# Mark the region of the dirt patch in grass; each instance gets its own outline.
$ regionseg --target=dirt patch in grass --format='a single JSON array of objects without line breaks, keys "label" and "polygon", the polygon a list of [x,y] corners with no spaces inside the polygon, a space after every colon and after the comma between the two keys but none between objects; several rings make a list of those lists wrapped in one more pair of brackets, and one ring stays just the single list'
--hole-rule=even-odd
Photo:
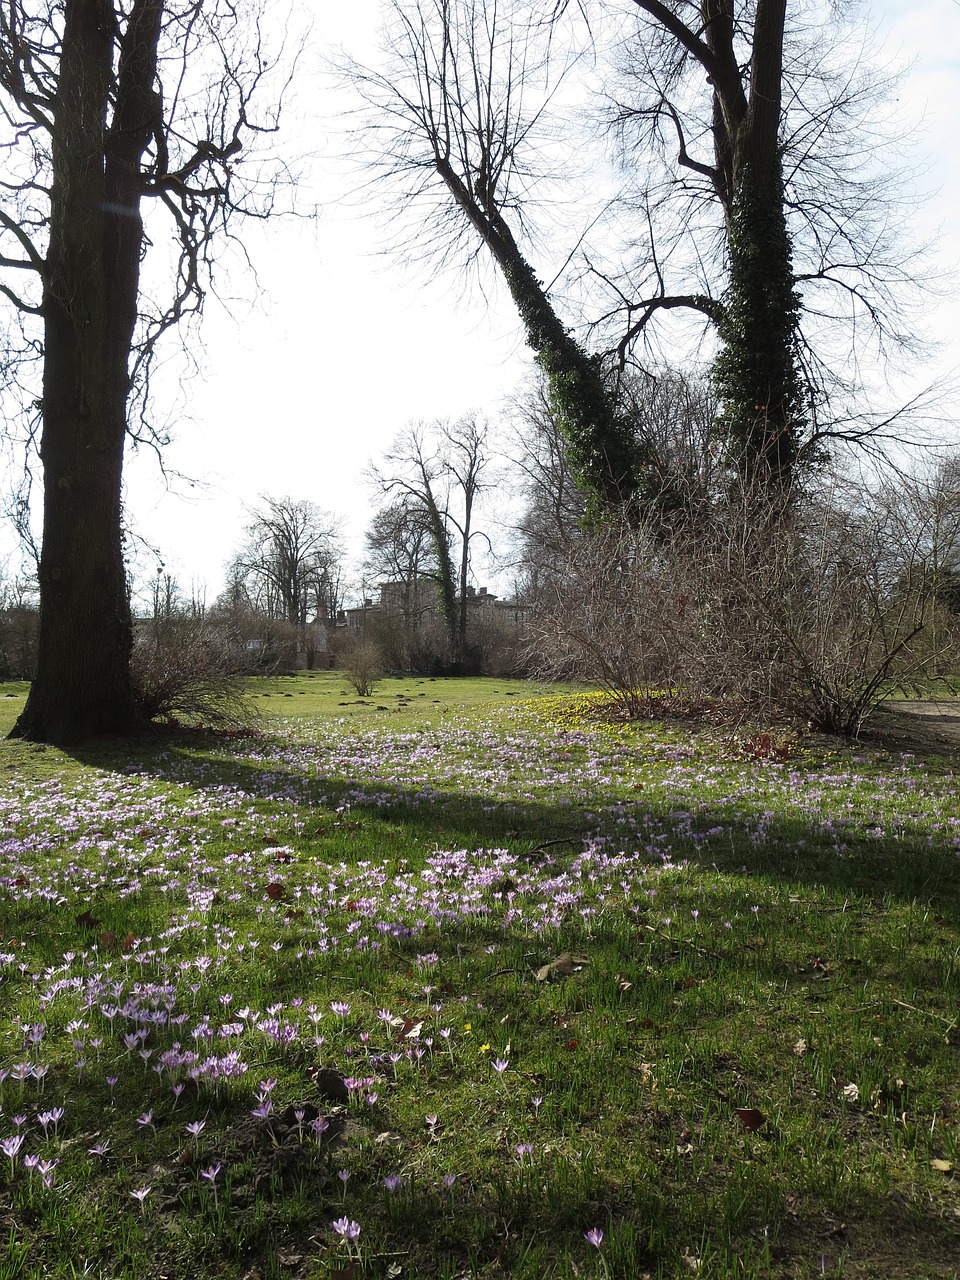
[{"label": "dirt patch in grass", "polygon": [[879,708],[864,727],[863,737],[892,749],[930,754],[953,756],[960,754],[960,699],[954,700],[902,701],[889,702]]}]

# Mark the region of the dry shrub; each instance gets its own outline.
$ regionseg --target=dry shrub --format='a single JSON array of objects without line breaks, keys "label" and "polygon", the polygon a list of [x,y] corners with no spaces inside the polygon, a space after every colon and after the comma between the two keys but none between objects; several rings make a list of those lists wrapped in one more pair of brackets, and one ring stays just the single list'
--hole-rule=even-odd
[{"label": "dry shrub", "polygon": [[697,631],[691,639],[689,676],[695,685],[735,695],[763,715],[785,713],[825,732],[855,734],[874,707],[898,690],[915,686],[930,674],[932,658],[954,637],[942,629],[936,641],[932,624],[941,612],[925,578],[923,522],[904,520],[902,506],[882,490],[855,506],[854,494],[835,488],[826,496],[814,498],[791,495],[779,503],[729,502],[697,539],[684,535],[672,558],[696,607]]},{"label": "dry shrub", "polygon": [[176,616],[151,622],[148,630],[137,638],[131,658],[131,673],[138,702],[147,718],[171,724],[226,730],[248,729],[256,722],[256,712],[237,670],[237,656],[229,642],[202,618]]},{"label": "dry shrub", "polygon": [[368,637],[361,636],[350,640],[343,650],[343,669],[345,677],[360,697],[369,697],[382,676],[382,663],[380,651],[376,643]]},{"label": "dry shrub", "polygon": [[531,616],[531,661],[540,674],[554,679],[583,679],[600,683],[627,717],[638,715],[652,696],[660,696],[684,680],[686,627],[685,602],[658,546],[655,531],[648,527],[638,529],[622,521],[581,539],[570,548],[566,565],[544,589]]},{"label": "dry shrub", "polygon": [[648,710],[651,695],[670,691],[688,697],[733,699],[752,715],[798,717],[821,731],[854,734],[874,707],[898,690],[913,690],[957,653],[957,622],[937,599],[936,576],[929,567],[943,552],[934,546],[936,522],[924,501],[905,502],[902,486],[876,489],[866,500],[835,485],[827,496],[788,495],[776,503],[743,495],[703,505],[680,525],[648,524],[636,529],[625,522],[582,539],[535,612],[537,651],[544,674],[597,680],[630,715]]}]

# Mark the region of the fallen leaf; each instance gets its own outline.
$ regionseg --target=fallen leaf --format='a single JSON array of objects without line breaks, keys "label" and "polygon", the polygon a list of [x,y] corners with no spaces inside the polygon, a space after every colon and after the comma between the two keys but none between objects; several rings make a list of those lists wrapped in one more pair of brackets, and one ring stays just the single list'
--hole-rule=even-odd
[{"label": "fallen leaf", "polygon": [[536,976],[537,980],[543,982],[555,975],[562,976],[570,976],[591,962],[588,956],[567,952],[563,952],[538,970]]},{"label": "fallen leaf", "polygon": [[98,941],[101,946],[107,949],[112,948],[116,943],[116,932],[107,930],[98,935]]},{"label": "fallen leaf", "polygon": [[631,989],[633,984],[618,973],[615,980],[618,989],[621,993],[625,993]]},{"label": "fallen leaf", "polygon": [[392,1131],[384,1131],[377,1134],[374,1140],[374,1145],[401,1145],[403,1140],[400,1134]]},{"label": "fallen leaf", "polygon": [[98,929],[101,923],[100,918],[95,917],[92,913],[92,909],[88,909],[75,916],[75,922],[81,927],[93,930]]},{"label": "fallen leaf", "polygon": [[138,940],[134,934],[128,931],[121,944],[121,950],[125,953],[131,952],[135,944]]},{"label": "fallen leaf", "polygon": [[398,1032],[398,1039],[418,1039],[423,1025],[423,1020],[411,1019],[405,1019],[402,1024]]},{"label": "fallen leaf", "polygon": [[284,883],[280,881],[273,881],[268,884],[265,891],[268,898],[273,901],[277,901],[284,898],[286,891]]},{"label": "fallen leaf", "polygon": [[793,1051],[794,1055],[800,1057],[806,1054],[808,1046],[806,1040],[802,1037],[798,1039],[793,1047]]},{"label": "fallen leaf", "polygon": [[754,1108],[735,1108],[734,1113],[741,1126],[748,1132],[753,1132],[757,1130],[765,1123],[766,1117],[762,1112]]},{"label": "fallen leaf", "polygon": [[952,1162],[945,1160],[935,1158],[930,1160],[930,1167],[936,1171],[944,1173],[949,1173],[954,1170],[954,1166]]},{"label": "fallen leaf", "polygon": [[844,1100],[850,1102],[857,1102],[860,1098],[860,1091],[858,1086],[854,1083],[849,1083],[841,1090],[841,1095]]}]

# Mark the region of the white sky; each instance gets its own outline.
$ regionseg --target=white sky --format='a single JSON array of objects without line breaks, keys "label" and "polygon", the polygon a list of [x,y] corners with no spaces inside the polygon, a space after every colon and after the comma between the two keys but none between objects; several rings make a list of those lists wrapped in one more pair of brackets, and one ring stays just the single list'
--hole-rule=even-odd
[{"label": "white sky", "polygon": [[[205,584],[209,600],[218,593],[224,564],[241,539],[246,508],[262,493],[310,500],[345,517],[351,546],[357,552],[372,508],[360,473],[410,419],[458,416],[477,409],[495,417],[497,407],[531,366],[513,309],[503,292],[463,297],[452,275],[430,280],[377,253],[383,227],[342,200],[347,184],[330,159],[324,125],[343,105],[342,92],[327,85],[297,119],[305,147],[320,152],[309,173],[323,210],[315,226],[273,223],[246,237],[264,292],[251,304],[256,291],[249,279],[236,285],[249,301],[224,308],[211,301],[201,329],[206,373],[182,388],[167,463],[199,483],[177,482],[167,491],[148,452],[128,461],[126,497],[136,531],[161,550],[165,565],[186,586]],[[960,261],[960,172],[956,149],[956,105],[960,100],[960,7],[951,0],[875,0],[870,9],[890,53],[915,63],[902,96],[907,121],[924,116],[923,132],[913,142],[917,157],[931,166],[923,182],[922,231],[937,236],[945,278]],[[342,45],[364,62],[375,58],[379,0],[308,0],[314,12],[314,42],[327,50]],[[931,319],[945,345],[936,362],[940,368],[960,368],[960,307],[952,294],[939,303]],[[169,410],[178,390],[159,379],[156,394]],[[149,575],[156,563],[142,555],[137,566]]]}]

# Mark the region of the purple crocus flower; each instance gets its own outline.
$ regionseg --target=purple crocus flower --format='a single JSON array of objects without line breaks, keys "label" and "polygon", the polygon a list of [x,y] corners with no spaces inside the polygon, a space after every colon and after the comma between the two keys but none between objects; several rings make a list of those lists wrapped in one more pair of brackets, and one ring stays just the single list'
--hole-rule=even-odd
[{"label": "purple crocus flower", "polygon": [[361,1229],[358,1223],[343,1216],[342,1218],[335,1220],[331,1223],[333,1230],[345,1240],[352,1243],[358,1239]]}]

